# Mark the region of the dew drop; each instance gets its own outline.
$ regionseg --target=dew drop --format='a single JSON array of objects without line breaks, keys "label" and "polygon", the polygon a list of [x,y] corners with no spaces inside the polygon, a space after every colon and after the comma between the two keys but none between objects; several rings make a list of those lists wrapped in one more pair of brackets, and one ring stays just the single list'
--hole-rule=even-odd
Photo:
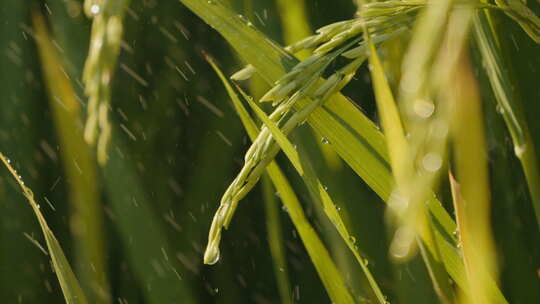
[{"label": "dew drop", "polygon": [[329,144],[329,143],[328,139],[324,138],[322,138],[321,141],[323,144]]},{"label": "dew drop", "polygon": [[422,162],[422,164],[425,170],[431,172],[435,172],[441,168],[442,164],[442,159],[440,155],[435,153],[428,153],[423,157]]},{"label": "dew drop", "polygon": [[248,23],[249,22],[245,16],[241,14],[238,14],[238,16],[244,23]]},{"label": "dew drop", "polygon": [[204,256],[204,263],[208,265],[213,265],[217,263],[219,261],[220,257],[220,252],[218,247],[216,246],[211,246],[207,248],[207,249]]},{"label": "dew drop", "polygon": [[415,114],[424,119],[428,118],[434,113],[435,109],[435,105],[430,101],[422,99],[420,99],[415,102],[413,106]]},{"label": "dew drop", "polygon": [[515,155],[519,158],[521,158],[524,153],[525,153],[527,149],[527,145],[525,144],[521,144],[523,145],[515,145],[514,148]]},{"label": "dew drop", "polygon": [[496,108],[497,112],[501,114],[502,116],[505,112],[505,111],[503,107],[499,105],[497,105]]},{"label": "dew drop", "polygon": [[91,14],[95,16],[96,15],[100,13],[101,9],[101,7],[97,4],[93,4],[90,8],[90,10]]},{"label": "dew drop", "polygon": [[409,228],[404,226],[397,230],[390,246],[390,251],[393,257],[399,259],[403,259],[409,256],[412,250],[412,244],[415,236],[413,231]]}]

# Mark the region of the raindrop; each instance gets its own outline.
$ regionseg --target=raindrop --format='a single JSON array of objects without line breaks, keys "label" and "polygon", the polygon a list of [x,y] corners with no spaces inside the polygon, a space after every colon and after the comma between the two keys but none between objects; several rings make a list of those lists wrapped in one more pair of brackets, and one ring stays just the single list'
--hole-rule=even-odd
[{"label": "raindrop", "polygon": [[218,247],[216,246],[210,246],[212,247],[208,247],[205,253],[204,260],[205,264],[210,265],[216,264],[219,261],[220,257],[220,252]]},{"label": "raindrop", "polygon": [[435,108],[435,106],[431,101],[423,99],[419,99],[413,104],[414,111],[418,116],[425,119],[430,117],[434,112]]},{"label": "raindrop", "polygon": [[243,21],[246,23],[248,23],[248,21],[246,17],[241,14],[236,15]]},{"label": "raindrop", "polygon": [[435,172],[441,168],[442,164],[442,159],[440,155],[435,153],[428,153],[423,157],[422,162],[422,164],[425,170],[431,172]]},{"label": "raindrop", "polygon": [[91,6],[90,9],[91,14],[95,16],[96,15],[100,13],[101,9],[101,7],[97,4],[95,4]]},{"label": "raindrop", "polygon": [[527,149],[527,145],[525,144],[521,144],[523,145],[515,145],[514,148],[515,155],[519,158],[525,153]]},{"label": "raindrop", "polygon": [[329,144],[329,143],[328,139],[324,138],[322,138],[321,141],[323,144]]},{"label": "raindrop", "polygon": [[390,249],[392,256],[398,259],[402,259],[408,256],[412,250],[412,240],[414,240],[414,233],[409,227],[403,226],[397,230],[391,244]]}]

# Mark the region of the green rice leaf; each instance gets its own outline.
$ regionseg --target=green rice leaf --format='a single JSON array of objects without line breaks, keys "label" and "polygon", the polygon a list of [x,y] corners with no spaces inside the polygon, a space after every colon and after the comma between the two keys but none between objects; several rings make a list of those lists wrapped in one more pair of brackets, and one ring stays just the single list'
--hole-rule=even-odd
[{"label": "green rice leaf", "polygon": [[522,28],[529,36],[532,39],[537,43],[540,43],[540,18],[534,14],[534,13],[527,5],[525,1],[519,0],[495,0],[496,4],[503,9],[506,14],[520,25]]},{"label": "green rice leaf", "polygon": [[374,45],[370,39],[368,42],[370,52],[371,74],[373,81],[374,90],[379,113],[389,153],[390,162],[396,179],[398,180],[404,177],[404,173],[400,171],[406,161],[407,149],[407,145],[401,120],[398,109],[389,85],[386,79],[382,65]]},{"label": "green rice leaf", "polygon": [[292,304],[292,292],[289,278],[289,274],[285,250],[285,246],[283,238],[283,231],[280,216],[280,212],[279,203],[275,194],[276,190],[268,176],[264,174],[261,181],[262,183],[263,198],[265,206],[266,226],[269,246],[274,264],[274,274],[275,274],[281,301],[284,304]]},{"label": "green rice leaf", "polygon": [[21,178],[14,168],[11,166],[10,161],[5,155],[0,152],[0,159],[13,177],[19,185],[25,197],[28,201],[34,212],[37,218],[43,233],[47,245],[48,253],[51,258],[53,267],[57,276],[59,282],[65,299],[67,304],[84,304],[88,303],[77,279],[58,241],[49,227],[40,209],[40,205],[35,201],[33,192],[26,186]]},{"label": "green rice leaf", "polygon": [[484,62],[484,67],[496,100],[513,141],[515,155],[519,159],[526,177],[527,182],[536,216],[537,223],[540,228],[540,175],[535,150],[519,97],[515,89],[514,80],[508,70],[507,63],[502,59],[501,54],[500,43],[497,36],[489,15],[485,12],[478,12],[474,20],[474,28],[475,40],[481,55]]},{"label": "green rice leaf", "polygon": [[[106,269],[103,223],[103,216],[96,179],[97,171],[95,162],[88,146],[82,137],[82,131],[79,127],[82,123],[80,113],[82,108],[77,100],[75,91],[69,79],[63,71],[64,66],[48,32],[47,26],[42,15],[35,14],[33,20],[39,54],[42,62],[44,79],[47,85],[49,94],[49,102],[60,144],[65,173],[69,182],[69,199],[73,212],[70,218],[77,219],[78,227],[85,227],[85,229],[74,229],[75,264],[80,276],[81,282],[91,302],[98,303],[110,303],[111,299]],[[58,103],[57,99],[63,101]]]},{"label": "green rice leaf", "polygon": [[448,86],[450,99],[454,106],[454,110],[451,118],[451,129],[457,176],[461,184],[460,188],[450,176],[456,216],[462,250],[464,263],[468,279],[468,301],[485,304],[497,302],[497,298],[492,298],[493,292],[490,285],[497,279],[496,252],[491,230],[491,216],[488,166],[486,156],[486,144],[481,102],[476,80],[474,76],[465,52],[462,52],[454,69],[455,73],[452,83]]}]

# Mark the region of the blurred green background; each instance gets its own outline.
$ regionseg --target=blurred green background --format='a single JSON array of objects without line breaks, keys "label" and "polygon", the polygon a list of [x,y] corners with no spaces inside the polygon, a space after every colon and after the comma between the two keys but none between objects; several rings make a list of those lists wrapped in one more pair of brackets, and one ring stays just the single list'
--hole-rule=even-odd
[{"label": "blurred green background", "polygon": [[[201,54],[210,53],[229,75],[243,66],[221,36],[178,2],[153,0],[131,1],[125,20],[124,40],[112,86],[111,117],[114,129],[107,165],[102,168],[92,163],[85,167],[79,163],[91,150],[84,146],[70,154],[63,145],[61,128],[51,106],[57,101],[47,90],[32,27],[32,12],[39,12],[45,16],[57,51],[84,113],[86,101],[80,80],[88,49],[91,22],[82,13],[82,2],[78,0],[2,0],[0,6],[0,151],[7,155],[35,195],[47,220],[93,303],[107,303],[107,288],[112,303],[281,303],[267,235],[268,203],[278,210],[293,303],[330,303],[327,295],[299,238],[273,189],[266,189],[275,199],[265,198],[261,184],[241,202],[230,229],[223,236],[221,261],[213,266],[202,265],[202,258],[211,219],[223,192],[243,164],[243,155],[250,143],[219,80]],[[540,267],[540,240],[525,182],[501,117],[494,108],[487,89],[484,94],[490,159],[494,231],[499,251],[502,290],[511,303],[540,303],[540,285],[537,271]],[[398,303],[438,303],[425,268],[419,256],[406,264],[393,265],[388,258],[388,232],[384,220],[384,203],[344,164],[321,153],[321,142],[305,124],[291,137],[309,152],[323,181],[348,220],[359,247],[389,299]],[[63,303],[63,297],[48,257],[31,240],[44,244],[38,222],[12,179],[0,169],[0,296],[2,303]],[[298,39],[320,26],[352,17],[357,9],[351,0],[314,1],[292,0],[299,10],[295,16],[286,1],[270,0],[229,0],[232,9],[245,16],[260,30],[283,45],[286,39]],[[499,27],[505,32],[506,53],[509,58],[520,57],[514,66],[535,143],[540,144],[540,92],[537,85],[540,74],[540,48],[509,20]],[[308,191],[288,163],[277,156],[304,205],[308,218],[325,241],[356,296],[365,298],[366,282],[358,267],[348,267],[353,259],[317,207],[311,204]],[[369,77],[364,67],[343,93],[357,103],[370,118],[377,120]],[[96,268],[89,260],[103,261],[106,277],[97,288],[90,274]],[[254,96],[265,91],[256,80],[251,85]],[[85,246],[93,247],[98,257],[92,257]],[[85,208],[90,196],[96,209]],[[481,71],[475,70],[480,81],[486,81]],[[134,79],[130,70],[143,78],[143,82]],[[448,189],[443,189],[443,196],[450,198]],[[100,248],[100,229],[104,239]],[[92,239],[98,243],[85,244]]]}]

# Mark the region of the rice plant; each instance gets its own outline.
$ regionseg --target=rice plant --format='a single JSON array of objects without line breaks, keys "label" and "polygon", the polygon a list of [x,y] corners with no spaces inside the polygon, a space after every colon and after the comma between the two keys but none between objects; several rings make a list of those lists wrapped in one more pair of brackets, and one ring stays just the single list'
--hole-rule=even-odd
[{"label": "rice plant", "polygon": [[0,112],[0,196],[3,210],[0,217],[0,293],[7,303],[296,303],[540,303],[540,178],[535,149],[540,139],[536,80],[540,75],[540,2],[516,0],[346,0],[332,1],[232,0],[126,1],[95,0],[31,1],[1,3],[3,55],[0,59],[3,108]]}]

